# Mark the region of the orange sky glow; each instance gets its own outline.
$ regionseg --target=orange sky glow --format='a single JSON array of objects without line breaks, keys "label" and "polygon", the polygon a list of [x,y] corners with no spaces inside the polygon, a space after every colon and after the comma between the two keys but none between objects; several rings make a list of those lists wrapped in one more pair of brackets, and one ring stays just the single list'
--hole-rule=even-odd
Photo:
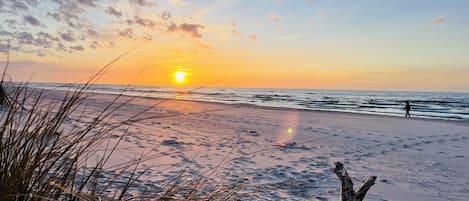
[{"label": "orange sky glow", "polygon": [[[64,4],[58,7],[64,9],[76,6],[81,9],[76,14],[81,21],[71,21],[64,25],[68,13],[58,10],[49,10],[57,15],[46,15],[39,11],[41,7],[56,8],[55,3],[45,1],[29,8],[32,15],[24,16],[21,12],[1,13],[9,27],[1,26],[0,51],[5,53],[6,41],[11,43],[10,53],[11,63],[8,73],[12,80],[23,81],[30,79],[34,82],[82,82],[92,73],[122,53],[141,43],[145,43],[118,61],[97,83],[114,84],[127,84],[135,80],[134,84],[186,87],[205,86],[228,87],[269,88],[353,89],[376,90],[469,91],[469,58],[463,53],[469,51],[469,22],[463,20],[467,15],[459,4],[450,5],[448,10],[439,9],[438,3],[432,4],[421,1],[406,4],[391,1],[368,3],[366,7],[359,7],[347,2],[313,1],[267,1],[263,2],[239,1],[187,2],[175,5],[172,1],[154,1],[146,0],[134,5],[126,1],[117,1],[112,4],[96,1],[84,5]],[[403,12],[400,16],[390,15],[394,10],[388,10],[391,5]],[[405,12],[420,6],[424,6],[422,13]],[[185,72],[183,80],[176,81],[175,72]],[[86,22],[79,27],[71,25]]]}]

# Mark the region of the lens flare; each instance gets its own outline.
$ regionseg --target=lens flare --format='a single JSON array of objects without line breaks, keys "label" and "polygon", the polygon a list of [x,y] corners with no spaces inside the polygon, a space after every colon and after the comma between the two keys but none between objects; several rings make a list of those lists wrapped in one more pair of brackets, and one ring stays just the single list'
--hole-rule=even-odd
[{"label": "lens flare", "polygon": [[297,127],[298,129],[299,119],[299,115],[297,112],[293,111],[291,112],[286,113],[281,124],[281,127],[277,134],[276,145],[282,147],[286,146],[290,143],[295,139],[295,134],[298,132]]}]

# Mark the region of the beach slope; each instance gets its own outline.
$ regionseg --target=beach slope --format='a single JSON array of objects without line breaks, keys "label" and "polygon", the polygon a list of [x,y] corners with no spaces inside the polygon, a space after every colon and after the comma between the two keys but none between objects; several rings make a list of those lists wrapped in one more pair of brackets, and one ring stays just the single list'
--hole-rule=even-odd
[{"label": "beach slope", "polygon": [[[334,162],[339,161],[344,163],[350,175],[355,179],[357,184],[371,175],[378,176],[377,184],[368,192],[367,200],[469,200],[469,124],[461,122],[415,119],[370,115],[271,108],[245,105],[231,105],[178,100],[167,100],[148,98],[123,97],[117,102],[131,101],[113,113],[113,121],[123,121],[129,117],[153,105],[159,105],[139,116],[139,121],[129,122],[129,126],[112,131],[116,139],[125,131],[126,135],[106,167],[112,169],[120,166],[130,159],[143,156],[140,164],[142,176],[139,181],[145,183],[141,188],[148,192],[173,179],[182,170],[191,175],[208,176],[214,184],[225,185],[239,183],[243,187],[236,193],[240,198],[258,200],[337,200],[339,194],[338,181],[332,170]],[[92,120],[94,114],[110,102],[114,95],[93,94],[86,103],[86,112],[81,120],[73,119],[67,124],[78,126],[85,119]],[[45,96],[52,100],[62,96],[64,92],[48,90]],[[112,176],[113,171],[106,176]]]}]

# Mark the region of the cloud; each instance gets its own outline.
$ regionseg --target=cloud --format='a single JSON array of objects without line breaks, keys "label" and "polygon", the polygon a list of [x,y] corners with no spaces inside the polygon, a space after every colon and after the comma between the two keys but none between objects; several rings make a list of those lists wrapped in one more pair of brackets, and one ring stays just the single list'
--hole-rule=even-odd
[{"label": "cloud", "polygon": [[8,26],[13,29],[14,29],[18,23],[15,19],[8,19],[4,21],[8,24]]},{"label": "cloud", "polygon": [[[172,13],[162,10],[156,14],[154,10],[145,9],[141,7],[148,7],[157,6],[156,0],[112,0],[112,4],[108,4],[109,1],[89,0],[51,0],[47,1],[37,0],[0,0],[0,31],[1,51],[5,51],[5,41],[10,41],[10,50],[23,53],[43,56],[47,54],[58,56],[62,53],[67,53],[89,49],[96,49],[102,47],[113,47],[117,45],[116,37],[134,40],[148,40],[158,33],[163,34],[179,33],[194,38],[202,38],[203,24],[192,23],[186,19],[184,23],[174,21]],[[187,5],[189,1],[185,0],[173,0],[172,3],[178,5]],[[97,21],[93,17],[105,12],[104,18]],[[133,5],[125,8],[116,6],[128,2]],[[104,25],[99,23],[104,21],[111,22]],[[128,16],[127,13],[136,13]]]},{"label": "cloud", "polygon": [[169,20],[172,16],[172,14],[167,11],[162,12],[159,16],[163,19],[166,20]]},{"label": "cloud", "polygon": [[202,29],[205,27],[203,25],[197,24],[181,23],[183,24],[178,25],[174,23],[173,23],[168,27],[167,31],[170,32],[181,32],[188,35],[193,38],[201,38],[202,36],[200,32],[200,29]]},{"label": "cloud", "polygon": [[447,17],[441,16],[440,16],[436,18],[431,22],[434,24],[442,24],[446,21]]},{"label": "cloud", "polygon": [[237,22],[234,20],[232,20],[231,24],[232,30],[232,34],[237,37],[241,37],[242,36],[242,32],[238,31],[236,27],[237,26]]},{"label": "cloud", "polygon": [[[61,46],[61,38],[58,37],[46,32],[41,31],[37,33],[32,33],[25,31],[10,32],[6,31],[0,31],[0,35],[3,37],[10,37],[9,42],[11,51],[18,51],[30,54],[34,54],[40,56],[44,56],[51,53],[49,50],[53,50],[54,48],[58,51],[69,51],[65,46]],[[5,52],[5,44],[3,44],[1,49]]]},{"label": "cloud", "polygon": [[273,13],[269,16],[270,21],[271,21],[275,24],[275,28],[278,30],[279,30],[283,28],[281,24],[280,23],[281,18],[277,14]]},{"label": "cloud", "polygon": [[257,36],[255,35],[250,35],[249,34],[248,39],[254,42],[257,41]]},{"label": "cloud", "polygon": [[53,44],[60,41],[60,38],[57,37],[45,32],[39,32],[36,36],[34,40],[34,42],[35,46],[39,46],[43,48],[52,48]]},{"label": "cloud", "polygon": [[118,10],[111,6],[109,6],[105,11],[106,13],[116,17],[118,17],[122,16],[122,12]]},{"label": "cloud", "polygon": [[34,44],[34,37],[31,33],[27,32],[20,32],[16,34],[17,39],[19,43],[24,44],[30,45]]},{"label": "cloud", "polygon": [[85,50],[83,46],[79,45],[75,46],[70,46],[69,48],[76,51],[81,51]]},{"label": "cloud", "polygon": [[134,33],[132,29],[133,28],[129,28],[122,30],[118,30],[119,35],[122,37],[130,39],[134,38]]},{"label": "cloud", "polygon": [[94,7],[97,5],[93,2],[97,0],[78,0],[77,2],[83,5],[90,6],[90,7]]},{"label": "cloud", "polygon": [[9,45],[5,43],[0,43],[0,52],[7,52],[9,49]]},{"label": "cloud", "polygon": [[70,30],[65,33],[61,33],[60,35],[60,38],[64,40],[69,42],[73,42],[76,41],[75,37],[74,37],[72,32]]},{"label": "cloud", "polygon": [[184,6],[189,4],[189,2],[182,0],[166,0],[171,4],[177,6]]},{"label": "cloud", "polygon": [[237,22],[234,20],[231,21],[231,25],[234,29],[237,25]]},{"label": "cloud", "polygon": [[276,15],[278,14],[272,13],[269,17],[269,19],[273,22],[277,23],[280,22],[280,16]]},{"label": "cloud", "polygon": [[10,42],[10,41],[6,42],[0,42],[0,52],[15,51],[21,51],[21,48],[18,46],[12,46]]},{"label": "cloud", "polygon": [[61,15],[58,13],[47,13],[48,16],[50,16],[57,21],[61,21]]},{"label": "cloud", "polygon": [[213,50],[213,46],[211,44],[207,43],[199,42],[197,40],[196,45],[204,49],[209,50]]},{"label": "cloud", "polygon": [[11,7],[16,10],[26,11],[28,10],[28,6],[24,3],[20,1],[14,1],[11,3],[13,3]]},{"label": "cloud", "polygon": [[44,51],[40,50],[35,50],[31,52],[34,53],[38,56],[43,57],[47,55]]},{"label": "cloud", "polygon": [[22,19],[26,20],[24,21],[30,24],[31,25],[36,26],[40,26],[41,24],[41,22],[37,19],[34,17],[30,15],[26,16]]},{"label": "cloud", "polygon": [[199,38],[203,36],[200,33],[199,29],[203,29],[204,27],[205,26],[198,24],[194,24],[184,23],[179,25],[179,29],[183,31],[184,32],[188,33],[190,35],[195,38]]},{"label": "cloud", "polygon": [[89,46],[91,47],[89,48],[96,49],[98,46],[99,48],[99,43],[96,41],[92,41],[92,42]]},{"label": "cloud", "polygon": [[90,28],[90,29],[87,30],[87,34],[90,36],[95,37],[99,35],[98,31],[95,30]]},{"label": "cloud", "polygon": [[17,14],[23,14],[31,8],[29,7],[34,7],[38,4],[39,0],[10,0],[4,1],[6,0],[0,0],[0,11],[4,13]]},{"label": "cloud", "polygon": [[152,28],[156,26],[156,21],[149,19],[144,18],[137,15],[135,16],[134,17],[134,21],[135,23],[140,25],[144,27]]},{"label": "cloud", "polygon": [[125,20],[125,24],[126,23],[129,25],[139,25],[143,27],[150,28],[152,29],[157,27],[157,25],[163,25],[156,20],[152,19],[144,18],[138,15],[136,15],[131,19],[129,19]]},{"label": "cloud", "polygon": [[63,52],[67,51],[67,48],[63,43],[59,42],[58,44],[57,42],[55,49],[58,51],[65,51]]},{"label": "cloud", "polygon": [[425,26],[425,29],[430,30],[432,30],[433,26],[437,26],[446,22],[447,18],[448,17],[442,16],[440,16],[438,17],[433,20],[432,19],[432,24]]},{"label": "cloud", "polygon": [[46,32],[42,32],[42,31],[40,32],[36,35],[40,38],[43,38],[47,40],[55,41],[59,41],[61,40],[57,37],[53,36],[50,34]]},{"label": "cloud", "polygon": [[81,15],[86,12],[88,8],[94,8],[98,6],[94,2],[97,0],[51,0],[59,6],[54,12],[49,12],[48,15],[52,17],[58,22],[64,21],[68,26],[74,28],[79,28],[84,26],[82,25],[86,25],[87,19]]},{"label": "cloud", "polygon": [[130,0],[129,2],[132,4],[139,6],[150,7],[154,6],[156,4],[154,3],[150,0]]},{"label": "cloud", "polygon": [[111,41],[109,42],[108,43],[109,47],[114,48],[115,46],[115,42]]}]

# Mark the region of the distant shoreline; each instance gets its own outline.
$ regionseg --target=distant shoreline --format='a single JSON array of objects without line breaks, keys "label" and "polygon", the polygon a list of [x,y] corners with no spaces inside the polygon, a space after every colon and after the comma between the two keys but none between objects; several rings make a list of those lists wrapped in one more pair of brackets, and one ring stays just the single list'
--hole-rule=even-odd
[{"label": "distant shoreline", "polygon": [[[241,107],[257,109],[271,110],[280,111],[284,111],[288,112],[290,111],[307,112],[329,114],[340,114],[358,117],[367,117],[374,116],[379,118],[398,119],[405,119],[403,110],[402,116],[389,114],[390,115],[371,113],[367,113],[340,111],[326,110],[314,109],[292,108],[287,107],[265,106],[257,105],[253,104],[239,103],[232,103],[234,104],[227,103],[215,102],[199,100],[191,100],[172,98],[167,98],[149,97],[134,95],[127,95],[125,94],[121,97],[128,97],[145,99],[156,100],[181,101],[179,102],[191,102],[208,104],[215,105],[227,106],[235,108]],[[412,121],[420,121],[437,122],[452,123],[462,125],[469,125],[469,121],[448,119],[429,118],[421,117],[413,117],[407,120]],[[85,93],[92,94],[110,96],[115,96],[118,94],[109,93],[89,92]],[[42,90],[59,91],[66,91],[68,90],[50,89],[44,89]]]}]

